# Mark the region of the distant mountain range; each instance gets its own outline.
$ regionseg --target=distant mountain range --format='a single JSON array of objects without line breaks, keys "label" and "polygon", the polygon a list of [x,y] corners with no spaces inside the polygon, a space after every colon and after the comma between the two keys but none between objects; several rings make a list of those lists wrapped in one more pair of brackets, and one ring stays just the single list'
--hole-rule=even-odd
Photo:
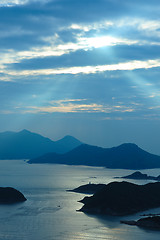
[{"label": "distant mountain range", "polygon": [[37,157],[49,152],[64,153],[69,151],[82,144],[80,141],[75,138],[71,136],[67,136],[57,141],[52,141],[51,139],[47,138],[35,133],[31,132],[27,130],[23,130],[19,132],[4,132],[0,133],[0,159],[28,159]]},{"label": "distant mountain range", "polygon": [[123,144],[117,147],[107,148],[103,148],[95,146],[84,144],[75,138],[71,136],[67,136],[57,141],[53,141],[36,133],[31,132],[27,130],[23,130],[19,132],[6,132],[0,133],[0,159],[30,159],[28,163],[51,163],[73,165],[80,165],[95,166],[111,168],[132,169],[136,170],[139,169],[160,168],[160,156],[155,155],[147,152],[143,150],[134,144],[128,143]]},{"label": "distant mountain range", "polygon": [[125,143],[117,147],[109,148],[103,148],[89,145],[85,144],[82,144],[74,149],[64,154],[50,153],[44,155],[40,157],[36,158],[30,160],[29,163],[55,163],[60,164],[77,165],[98,166],[110,168],[123,169],[135,169],[133,170],[139,169],[160,168],[160,156],[155,155],[147,152],[138,147],[137,145],[129,143]]}]

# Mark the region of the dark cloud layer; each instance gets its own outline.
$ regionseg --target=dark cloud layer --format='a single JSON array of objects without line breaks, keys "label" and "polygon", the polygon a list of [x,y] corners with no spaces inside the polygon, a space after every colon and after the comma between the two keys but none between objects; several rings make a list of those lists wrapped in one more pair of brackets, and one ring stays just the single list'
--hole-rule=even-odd
[{"label": "dark cloud layer", "polygon": [[[11,7],[6,7],[0,8],[0,13],[1,31],[2,41],[0,37],[1,48],[3,46],[7,48],[24,48],[38,44],[42,45],[42,41],[40,38],[45,36],[49,36],[53,34],[57,31],[60,26],[66,27],[72,23],[84,23],[84,24],[101,21],[112,20],[120,20],[126,17],[134,17],[138,18],[141,17],[148,18],[148,15],[152,19],[156,19],[159,12],[159,5],[157,1],[150,2],[142,1],[121,1],[121,3],[118,1],[108,1],[102,0],[98,1],[98,2],[94,0],[76,1],[75,0],[71,1],[67,0],[68,1],[51,1],[45,4],[42,2],[34,3],[30,2],[26,5],[15,6]],[[8,33],[8,37],[4,37],[6,32]],[[12,30],[14,31],[9,37],[9,35]]]}]

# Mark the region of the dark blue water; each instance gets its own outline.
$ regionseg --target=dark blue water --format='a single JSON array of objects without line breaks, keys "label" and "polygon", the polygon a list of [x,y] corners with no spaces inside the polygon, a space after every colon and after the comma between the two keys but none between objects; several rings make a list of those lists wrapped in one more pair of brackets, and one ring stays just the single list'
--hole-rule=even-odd
[{"label": "dark blue water", "polygon": [[[89,240],[101,239],[116,240],[159,240],[160,232],[141,229],[135,226],[128,226],[119,223],[121,219],[139,219],[139,214],[122,218],[112,217],[104,217],[89,215],[80,212],[76,212],[76,210],[81,208],[82,204],[77,202],[85,196],[77,193],[68,192],[65,190],[71,189],[90,182],[95,183],[108,183],[114,180],[113,176],[121,176],[129,174],[133,172],[128,170],[112,170],[101,168],[55,165],[30,165],[23,161],[0,161],[0,186],[11,186],[23,192],[28,200],[23,203],[12,205],[0,205],[0,240],[78,240],[82,239]],[[156,176],[160,174],[160,169],[155,170],[142,171],[145,173]],[[160,212],[160,209],[155,209],[147,212]],[[148,182],[146,181],[140,181],[141,184]]]}]

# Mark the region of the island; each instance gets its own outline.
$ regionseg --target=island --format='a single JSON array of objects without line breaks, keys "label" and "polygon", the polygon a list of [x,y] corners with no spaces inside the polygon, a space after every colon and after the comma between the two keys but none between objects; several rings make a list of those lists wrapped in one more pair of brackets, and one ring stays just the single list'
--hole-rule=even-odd
[{"label": "island", "polygon": [[144,180],[149,180],[160,181],[160,175],[156,177],[147,175],[148,174],[144,174],[139,171],[137,171],[129,175],[121,177],[114,177],[117,178],[122,178],[129,179]]},{"label": "island", "polygon": [[152,217],[141,218],[137,221],[122,221],[120,222],[126,224],[131,225],[135,225],[139,227],[146,228],[154,230],[160,230],[160,216],[150,216]]},{"label": "island", "polygon": [[105,214],[115,216],[120,216],[132,214],[150,209],[160,207],[160,182],[150,183],[143,185],[138,185],[124,181],[122,182],[112,182],[108,184],[101,189],[92,196],[83,198],[81,201],[84,205],[79,211],[87,213],[96,214]]},{"label": "island", "polygon": [[67,191],[80,193],[89,194],[93,194],[100,190],[107,185],[105,184],[98,184],[88,183],[90,184],[83,185],[76,188],[72,190],[67,190]]},{"label": "island", "polygon": [[21,192],[11,187],[0,187],[0,204],[9,204],[23,202],[27,200]]}]

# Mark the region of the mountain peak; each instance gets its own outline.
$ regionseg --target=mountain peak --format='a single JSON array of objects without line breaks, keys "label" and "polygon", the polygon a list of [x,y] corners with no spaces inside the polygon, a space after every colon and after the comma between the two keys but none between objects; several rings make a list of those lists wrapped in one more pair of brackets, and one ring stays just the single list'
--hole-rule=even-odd
[{"label": "mountain peak", "polygon": [[25,129],[24,129],[19,132],[20,133],[31,133],[29,130]]},{"label": "mountain peak", "polygon": [[63,139],[76,139],[74,137],[70,135],[67,135],[62,138]]},{"label": "mountain peak", "polygon": [[139,146],[134,143],[124,143],[118,146],[130,146],[137,147]]},{"label": "mountain peak", "polygon": [[118,147],[122,149],[135,149],[133,150],[138,149],[139,149],[139,146],[134,143],[124,143],[118,146]]},{"label": "mountain peak", "polygon": [[64,144],[71,143],[73,144],[73,143],[77,145],[79,145],[83,143],[79,141],[79,140],[72,136],[68,135],[65,136],[61,139],[56,142],[59,143],[63,144],[62,143]]}]

